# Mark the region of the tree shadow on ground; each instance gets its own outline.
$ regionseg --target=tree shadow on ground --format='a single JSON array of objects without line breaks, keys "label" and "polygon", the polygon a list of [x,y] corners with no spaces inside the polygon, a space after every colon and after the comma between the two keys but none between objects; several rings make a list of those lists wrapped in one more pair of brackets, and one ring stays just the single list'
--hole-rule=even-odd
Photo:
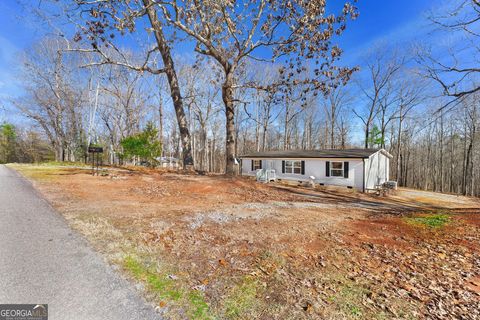
[{"label": "tree shadow on ground", "polygon": [[407,199],[403,200],[389,197],[375,197],[371,195],[351,193],[333,190],[318,190],[308,189],[304,187],[298,186],[272,185],[272,188],[285,191],[305,198],[313,202],[326,203],[333,203],[341,206],[342,204],[362,209],[372,210],[374,214],[393,214],[397,215],[402,214],[408,214],[417,211],[425,211],[446,209],[451,210],[453,209],[440,206],[436,206],[429,203]]}]

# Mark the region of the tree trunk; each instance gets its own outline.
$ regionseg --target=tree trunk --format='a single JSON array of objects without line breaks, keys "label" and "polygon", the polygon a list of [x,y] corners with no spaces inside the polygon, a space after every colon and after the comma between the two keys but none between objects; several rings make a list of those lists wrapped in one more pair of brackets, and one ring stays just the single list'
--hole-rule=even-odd
[{"label": "tree trunk", "polygon": [[370,126],[368,122],[367,123],[365,127],[365,149],[368,149],[369,144],[368,139],[369,141],[369,132]]},{"label": "tree trunk", "polygon": [[402,124],[403,120],[402,113],[402,109],[400,109],[399,125],[398,129],[397,146],[397,169],[396,176],[397,182],[399,182],[400,184],[401,178],[401,144]]},{"label": "tree trunk", "polygon": [[466,182],[467,166],[468,162],[467,157],[467,117],[465,114],[464,129],[464,139],[463,152],[462,175],[462,194],[466,195]]},{"label": "tree trunk", "polygon": [[470,195],[473,196],[475,195],[475,189],[474,191],[475,186],[474,167],[474,163],[473,158],[474,160],[474,155],[473,151],[475,148],[476,125],[476,120],[477,122],[476,115],[476,107],[474,107],[472,119],[471,137],[470,150],[471,154],[470,159],[470,190]]},{"label": "tree trunk", "polygon": [[163,33],[163,29],[161,24],[157,17],[153,0],[143,0],[144,5],[150,22],[154,30],[154,33],[160,53],[162,57],[163,63],[170,87],[170,91],[174,107],[179,128],[183,152],[183,164],[185,169],[193,169],[193,160],[191,146],[191,138],[183,105],[183,101],[174,64],[169,47]]},{"label": "tree trunk", "polygon": [[466,165],[464,179],[464,186],[463,195],[467,195],[468,194],[467,187],[467,181],[466,176],[467,178],[467,173],[469,170],[471,163],[471,157],[473,146],[473,139],[470,139],[470,141],[467,152],[466,159]]},{"label": "tree trunk", "polygon": [[62,145],[60,143],[55,146],[55,159],[57,162],[61,162],[64,161],[64,154]]},{"label": "tree trunk", "polygon": [[450,148],[451,146],[450,153],[450,167],[449,188],[449,192],[455,192],[454,187],[454,177],[453,179],[455,165],[454,164],[454,157],[455,153],[454,138],[455,137],[452,122],[450,122],[450,136],[451,134],[450,143]]},{"label": "tree trunk", "polygon": [[266,146],[267,134],[267,125],[269,124],[264,123],[263,127],[262,138],[262,152],[265,151]]},{"label": "tree trunk", "polygon": [[233,74],[232,70],[227,70],[225,80],[222,86],[222,99],[224,103],[225,107],[226,117],[226,168],[225,173],[228,175],[236,175],[235,164],[235,143],[236,145],[235,136],[235,117],[233,89]]},{"label": "tree trunk", "polygon": [[444,167],[443,163],[444,155],[444,149],[443,151],[444,145],[444,140],[443,142],[444,137],[444,133],[443,116],[443,109],[441,110],[440,121],[440,170],[440,192],[444,192]]},{"label": "tree trunk", "polygon": [[287,98],[285,115],[284,134],[284,144],[283,148],[284,150],[288,150],[288,146],[289,142],[288,140],[288,136],[289,114],[289,107],[288,96]]},{"label": "tree trunk", "polygon": [[[255,149],[258,153],[260,150],[260,130],[259,113],[259,109],[258,102],[257,100],[256,111],[256,119],[255,138]],[[245,140],[244,143],[245,145]]]},{"label": "tree trunk", "polygon": [[161,94],[160,93],[159,102],[159,109],[158,107],[159,114],[159,124],[158,137],[160,142],[162,146],[162,151],[163,149],[163,106]]},{"label": "tree trunk", "polygon": [[330,140],[331,138],[330,145],[331,149],[335,149],[335,144],[334,140],[335,134],[334,136],[335,123],[335,119],[334,115],[333,115],[335,111],[332,110],[331,125]]}]

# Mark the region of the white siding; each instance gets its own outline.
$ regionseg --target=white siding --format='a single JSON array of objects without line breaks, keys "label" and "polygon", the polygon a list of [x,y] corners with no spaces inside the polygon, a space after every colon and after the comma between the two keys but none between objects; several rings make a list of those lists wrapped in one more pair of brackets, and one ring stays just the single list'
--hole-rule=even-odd
[{"label": "white siding", "polygon": [[[282,174],[282,159],[262,159],[262,169],[274,169],[276,173],[277,178],[296,181],[309,181],[311,176],[315,176],[315,183],[322,183],[325,185],[333,185],[338,186],[353,187],[359,190],[363,190],[363,163],[362,159],[338,158],[328,158],[323,159],[287,159],[290,160],[301,160],[305,161],[305,174]],[[348,178],[340,177],[326,177],[326,161],[334,161],[349,162],[349,171]],[[251,171],[251,158],[244,158],[242,161],[242,175],[255,175],[255,171]]]},{"label": "white siding", "polygon": [[373,189],[377,186],[389,180],[389,158],[384,154],[380,151],[375,153],[365,160],[365,171],[366,185],[366,189]]}]

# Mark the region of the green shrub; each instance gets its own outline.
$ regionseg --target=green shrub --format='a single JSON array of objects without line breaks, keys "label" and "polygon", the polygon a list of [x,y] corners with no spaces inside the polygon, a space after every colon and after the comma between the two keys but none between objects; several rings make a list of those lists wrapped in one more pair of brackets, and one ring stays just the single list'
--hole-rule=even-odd
[{"label": "green shrub", "polygon": [[130,158],[137,157],[142,160],[146,161],[152,166],[156,166],[157,162],[156,158],[161,157],[162,150],[162,146],[158,138],[158,131],[153,124],[154,123],[149,122],[141,133],[136,134],[125,138],[121,141],[121,145],[123,149],[122,158]]}]

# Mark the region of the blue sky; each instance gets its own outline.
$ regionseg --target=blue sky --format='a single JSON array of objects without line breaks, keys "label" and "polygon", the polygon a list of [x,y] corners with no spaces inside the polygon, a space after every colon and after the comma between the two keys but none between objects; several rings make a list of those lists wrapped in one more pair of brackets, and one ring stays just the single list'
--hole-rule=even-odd
[{"label": "blue sky", "polygon": [[345,51],[345,59],[356,62],[356,58],[360,58],[364,54],[378,42],[385,41],[394,44],[412,40],[416,40],[420,36],[426,36],[426,24],[425,18],[428,12],[435,9],[442,1],[422,0],[393,1],[385,0],[360,0],[357,5],[359,9],[360,15],[357,20],[349,24],[340,41],[342,47]]},{"label": "blue sky", "polygon": [[[343,62],[350,65],[361,64],[363,54],[364,55],[379,42],[386,42],[393,45],[405,43],[414,40],[421,41],[426,39],[428,27],[425,17],[428,10],[435,10],[443,1],[423,0],[394,1],[382,0],[360,0],[358,4],[360,15],[356,21],[350,23],[345,33],[338,41],[344,50]],[[23,50],[28,50],[29,46],[48,32],[48,27],[44,25],[39,25],[37,19],[32,19],[32,14],[25,11],[16,0],[0,0],[0,122],[9,118],[7,110],[2,111],[1,105],[8,105],[8,99],[21,93],[19,84],[18,71],[19,58]],[[36,6],[40,1],[38,0],[30,0],[29,4]]]}]

